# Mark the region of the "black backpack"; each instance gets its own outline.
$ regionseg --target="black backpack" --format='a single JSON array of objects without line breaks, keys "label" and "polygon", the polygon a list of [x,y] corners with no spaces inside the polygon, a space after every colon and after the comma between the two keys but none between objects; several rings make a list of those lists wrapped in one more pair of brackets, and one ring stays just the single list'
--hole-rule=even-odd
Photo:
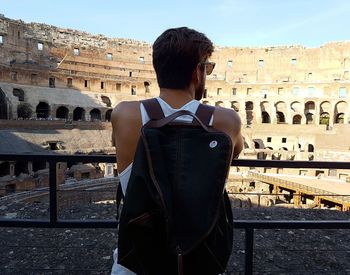
[{"label": "black backpack", "polygon": [[[195,115],[183,109],[165,118],[157,99],[149,99],[142,102],[151,120],[143,126],[135,155],[132,169],[125,196],[119,223],[118,246],[118,263],[140,275],[147,274],[155,275],[176,274],[218,274],[224,272],[231,253],[233,238],[233,221],[230,203],[225,187],[225,182],[229,171],[232,148],[231,139],[224,133],[209,127],[209,122],[215,107],[200,104]],[[177,123],[173,121],[181,115],[189,115],[193,117],[193,123]]]}]

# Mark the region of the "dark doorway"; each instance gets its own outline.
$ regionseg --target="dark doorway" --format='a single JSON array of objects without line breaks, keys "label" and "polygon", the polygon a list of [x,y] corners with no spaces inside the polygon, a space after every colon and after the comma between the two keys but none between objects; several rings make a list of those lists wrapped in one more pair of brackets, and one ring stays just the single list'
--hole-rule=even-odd
[{"label": "dark doorway", "polygon": [[283,123],[285,123],[285,117],[283,112],[278,112],[280,111],[276,112],[277,122],[278,124]]},{"label": "dark doorway", "polygon": [[253,102],[249,101],[245,103],[246,117],[247,121],[247,125],[251,125],[253,120]]},{"label": "dark doorway", "polygon": [[5,93],[1,90],[1,87],[0,90],[0,119],[8,119],[8,107]]},{"label": "dark doorway", "polygon": [[47,119],[49,116],[50,109],[49,105],[45,102],[39,102],[39,103],[36,108],[37,119],[38,118],[42,118]]},{"label": "dark doorway", "polygon": [[108,122],[112,119],[111,118],[112,109],[110,109],[106,111],[105,117],[105,121],[109,121]]},{"label": "dark doorway", "polygon": [[262,123],[271,123],[271,120],[269,114],[265,111],[263,111],[262,114]]},{"label": "dark doorway", "polygon": [[76,121],[84,121],[85,119],[85,110],[83,108],[79,107],[78,107],[74,109],[73,114],[73,120]]},{"label": "dark doorway", "polygon": [[92,109],[90,112],[91,121],[96,120],[101,120],[101,113],[99,109],[95,108],[96,109]]},{"label": "dark doorway", "polygon": [[67,121],[69,113],[69,112],[68,108],[64,106],[60,106],[56,111],[56,118],[62,119],[66,119]]},{"label": "dark doorway", "polygon": [[301,124],[301,119],[303,118],[299,115],[295,115],[293,118],[293,124]]}]

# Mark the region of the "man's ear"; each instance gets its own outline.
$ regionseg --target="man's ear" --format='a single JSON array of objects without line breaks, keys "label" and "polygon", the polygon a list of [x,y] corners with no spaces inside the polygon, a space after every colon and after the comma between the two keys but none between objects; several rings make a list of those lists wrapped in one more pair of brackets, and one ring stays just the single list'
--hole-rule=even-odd
[{"label": "man's ear", "polygon": [[197,65],[194,71],[193,72],[192,77],[192,81],[195,85],[196,84],[200,82],[202,77],[203,71],[201,68],[201,64],[197,64]]}]

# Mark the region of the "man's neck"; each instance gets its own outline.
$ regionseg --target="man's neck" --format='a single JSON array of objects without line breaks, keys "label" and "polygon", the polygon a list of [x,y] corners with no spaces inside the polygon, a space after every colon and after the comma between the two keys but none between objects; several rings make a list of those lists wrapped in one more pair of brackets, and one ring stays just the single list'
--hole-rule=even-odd
[{"label": "man's neck", "polygon": [[173,89],[161,88],[159,97],[169,104],[173,108],[177,109],[181,107],[195,98],[195,94],[194,90],[190,89]]}]

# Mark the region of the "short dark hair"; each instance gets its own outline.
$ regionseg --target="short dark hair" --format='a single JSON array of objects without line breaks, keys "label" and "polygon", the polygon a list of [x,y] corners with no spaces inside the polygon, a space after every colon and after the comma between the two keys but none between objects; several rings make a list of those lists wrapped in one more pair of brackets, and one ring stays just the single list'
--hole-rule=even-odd
[{"label": "short dark hair", "polygon": [[179,89],[187,88],[190,84],[193,72],[198,63],[202,62],[211,55],[214,49],[213,43],[207,38],[205,34],[196,31],[185,27],[169,29],[162,33],[156,40],[153,45],[153,65],[156,72],[158,84],[160,88]]}]

